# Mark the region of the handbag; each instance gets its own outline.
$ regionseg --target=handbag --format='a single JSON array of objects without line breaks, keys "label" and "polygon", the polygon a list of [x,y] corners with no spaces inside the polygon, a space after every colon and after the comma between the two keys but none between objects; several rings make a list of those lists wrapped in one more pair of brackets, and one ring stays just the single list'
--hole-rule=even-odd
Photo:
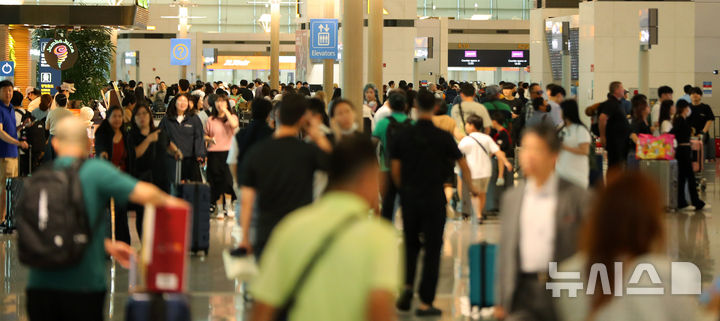
[{"label": "handbag", "polygon": [[654,159],[667,160],[671,160],[675,158],[675,152],[673,144],[674,140],[674,135],[670,134],[664,134],[656,137],[648,134],[639,134],[636,146],[636,159],[643,159],[650,160]]}]

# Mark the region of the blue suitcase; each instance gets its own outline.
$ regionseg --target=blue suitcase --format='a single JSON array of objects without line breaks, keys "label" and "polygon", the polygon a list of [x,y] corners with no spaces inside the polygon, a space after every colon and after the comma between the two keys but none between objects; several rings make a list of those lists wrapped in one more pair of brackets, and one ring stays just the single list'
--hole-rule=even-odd
[{"label": "blue suitcase", "polygon": [[175,182],[171,189],[173,195],[186,201],[190,204],[192,212],[191,237],[190,252],[195,253],[204,252],[205,256],[208,255],[210,239],[210,220],[211,190],[209,184],[206,183],[204,173],[203,176],[203,182],[187,182],[181,183],[180,179],[181,171],[181,162],[177,160],[175,178]]},{"label": "blue suitcase", "polygon": [[468,254],[469,260],[469,266],[470,302],[472,306],[477,306],[482,308],[494,306],[494,284],[496,264],[497,245],[484,242],[477,244],[470,245]]},{"label": "blue suitcase", "polygon": [[190,203],[192,211],[191,239],[190,250],[193,253],[203,252],[207,256],[209,248],[210,238],[210,186],[205,183],[196,183],[183,183],[178,186],[178,197]]},{"label": "blue suitcase", "polygon": [[130,296],[126,307],[125,321],[190,321],[191,317],[189,305],[189,301],[186,295],[180,294],[158,294],[138,293]]}]

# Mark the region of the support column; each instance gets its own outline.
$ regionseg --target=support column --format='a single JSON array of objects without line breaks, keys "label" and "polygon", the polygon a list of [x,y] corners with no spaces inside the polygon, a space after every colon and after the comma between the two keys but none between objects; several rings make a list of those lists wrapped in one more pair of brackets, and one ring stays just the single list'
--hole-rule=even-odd
[{"label": "support column", "polygon": [[279,82],[279,43],[280,23],[279,25],[280,17],[280,6],[278,0],[271,0],[271,39],[270,80],[270,89],[280,89]]},{"label": "support column", "polygon": [[0,25],[0,61],[7,61],[9,57],[8,51],[9,51],[8,45],[9,43],[9,29],[8,25]]},{"label": "support column", "polygon": [[383,28],[384,24],[383,11],[383,0],[368,0],[369,7],[368,24],[368,82],[374,84],[380,89],[382,89],[383,79],[383,69],[382,65],[383,61]]},{"label": "support column", "polygon": [[639,57],[638,80],[638,87],[639,93],[649,95],[649,51],[647,46],[641,46],[639,52]]},{"label": "support column", "polygon": [[442,17],[439,19],[440,23],[440,37],[434,42],[434,46],[439,46],[440,50],[438,52],[439,66],[439,70],[437,70],[437,77],[435,78],[444,77],[448,82],[450,79],[448,69],[448,18],[446,17]]},{"label": "support column", "polygon": [[571,57],[569,53],[569,51],[563,51],[562,60],[562,85],[568,93],[571,91]]},{"label": "support column", "polygon": [[[334,78],[334,67],[335,59],[323,59],[323,91],[325,92],[326,102],[327,104],[332,97],[334,90],[333,86]],[[335,0],[325,0],[324,9],[324,17],[328,19],[334,18],[334,6]]]},{"label": "support column", "polygon": [[362,1],[356,0],[343,0],[344,6],[342,12],[343,51],[341,63],[342,65],[342,85],[343,97],[348,100],[355,106],[356,120],[359,129],[363,130],[362,121],[363,114],[362,109],[363,98],[362,100],[363,76],[362,69],[363,63],[363,6]]},{"label": "support column", "polygon": [[[187,24],[187,19],[186,17],[183,22],[183,19],[183,18],[180,19],[179,38],[187,38],[187,29],[188,31]],[[180,68],[180,78],[178,79],[188,79],[187,76],[187,66],[185,65],[181,65]],[[190,50],[190,48],[187,49]]]},{"label": "support column", "polygon": [[116,49],[116,53],[112,56],[110,70],[110,79],[114,81],[118,79],[117,76],[117,54],[118,56],[117,48],[117,44],[118,44],[117,40],[118,30],[115,28],[113,28],[110,37],[111,42]]}]

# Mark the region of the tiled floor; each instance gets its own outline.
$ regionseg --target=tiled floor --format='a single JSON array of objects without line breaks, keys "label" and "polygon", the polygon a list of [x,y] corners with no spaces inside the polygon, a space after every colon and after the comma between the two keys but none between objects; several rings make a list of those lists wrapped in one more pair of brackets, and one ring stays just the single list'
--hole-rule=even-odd
[{"label": "tiled floor", "polygon": [[[191,257],[190,285],[192,320],[244,321],[248,307],[244,304],[241,285],[226,279],[220,251],[230,246],[232,223],[214,220],[211,225],[212,238],[209,257]],[[668,254],[674,259],[693,262],[701,268],[704,283],[708,283],[715,276],[720,275],[720,268],[715,262],[720,256],[720,220],[712,216],[720,214],[720,179],[716,178],[714,164],[708,164],[705,174],[709,183],[704,197],[712,206],[712,211],[703,214],[667,213]],[[494,242],[499,238],[498,220],[490,220],[474,233],[467,222],[451,221],[446,226],[441,275],[436,305],[444,311],[443,316],[435,320],[469,320],[469,313],[466,251],[472,239]],[[2,287],[0,298],[0,320],[26,320],[24,288],[27,280],[27,270],[18,263],[15,237],[3,235],[0,239],[0,283]],[[124,307],[128,294],[128,271],[108,263],[108,273],[110,282],[107,306],[107,320],[124,320]],[[416,320],[412,314],[399,314],[399,320]],[[434,320],[425,318],[421,320]]]}]

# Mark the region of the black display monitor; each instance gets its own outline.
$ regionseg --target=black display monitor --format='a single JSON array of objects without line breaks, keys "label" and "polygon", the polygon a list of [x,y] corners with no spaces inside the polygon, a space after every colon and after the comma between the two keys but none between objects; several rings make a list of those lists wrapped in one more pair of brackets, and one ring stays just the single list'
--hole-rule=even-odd
[{"label": "black display monitor", "polygon": [[448,67],[527,67],[529,64],[529,50],[474,50],[467,49],[463,50],[448,50]]}]

